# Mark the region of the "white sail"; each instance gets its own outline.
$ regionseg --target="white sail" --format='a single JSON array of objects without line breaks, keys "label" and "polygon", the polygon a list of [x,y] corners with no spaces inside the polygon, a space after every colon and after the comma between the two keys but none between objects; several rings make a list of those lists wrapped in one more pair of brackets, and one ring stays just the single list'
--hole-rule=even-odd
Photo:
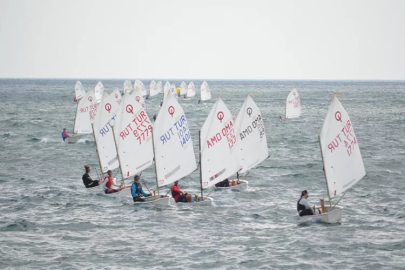
[{"label": "white sail", "polygon": [[92,133],[92,129],[91,124],[97,112],[98,107],[93,90],[89,90],[83,98],[78,101],[78,103],[75,120],[74,127],[74,134],[87,134]]},{"label": "white sail", "polygon": [[146,109],[146,104],[142,94],[141,94],[139,90],[135,89],[134,92],[133,97],[134,95],[135,100],[145,109]]},{"label": "white sail", "polygon": [[170,87],[170,91],[172,96],[173,97],[177,99],[178,99],[177,89],[174,83],[172,83]]},{"label": "white sail", "polygon": [[190,82],[188,86],[187,97],[191,97],[195,96],[195,86],[193,82]]},{"label": "white sail", "polygon": [[189,128],[183,109],[172,95],[168,95],[159,113],[154,126],[154,141],[158,180],[159,186],[167,185],[186,176],[197,169],[194,151]]},{"label": "white sail", "polygon": [[96,86],[94,91],[95,95],[95,97],[98,103],[100,102],[102,97],[103,97],[103,93],[105,89],[104,88],[103,84],[99,81]]},{"label": "white sail", "polygon": [[155,81],[152,81],[150,84],[150,95],[151,97],[156,95],[160,93],[158,87],[158,83],[157,85]]},{"label": "white sail", "polygon": [[115,88],[112,94],[115,96],[116,100],[115,100],[118,105],[120,105],[122,103],[122,99],[123,99],[119,89],[117,88]]},{"label": "white sail", "polygon": [[156,85],[158,93],[161,93],[162,91],[162,83],[160,80]]},{"label": "white sail", "polygon": [[202,182],[202,188],[207,188],[229,177],[237,172],[240,168],[239,155],[237,147],[238,140],[234,128],[234,122],[230,112],[220,97],[219,97],[209,114],[201,129],[201,160]]},{"label": "white sail", "polygon": [[187,86],[185,82],[183,81],[180,86],[180,95],[182,95],[182,96],[187,94]]},{"label": "white sail", "polygon": [[300,116],[301,116],[301,111],[300,98],[298,93],[296,89],[294,88],[289,94],[286,101],[286,118],[296,118]]},{"label": "white sail", "polygon": [[124,90],[124,94],[126,91],[132,91],[133,89],[132,84],[130,80],[125,80],[123,86]]},{"label": "white sail", "polygon": [[211,93],[207,82],[205,81],[204,81],[201,86],[201,101],[203,101],[211,99]]},{"label": "white sail", "polygon": [[240,173],[244,173],[257,165],[263,161],[269,156],[264,125],[260,111],[250,95],[248,95],[245,100],[243,105],[235,121],[235,129],[238,139],[238,143],[237,148],[240,149],[240,163],[241,169]]},{"label": "white sail", "polygon": [[365,176],[365,170],[357,139],[355,135],[353,126],[347,113],[337,98],[335,98],[329,108],[320,136],[321,149],[323,157],[325,175],[327,180],[327,184],[330,198],[332,198],[340,195],[350,188]]},{"label": "white sail", "polygon": [[122,176],[122,179],[126,179],[141,172],[153,164],[152,134],[151,136],[152,127],[151,122],[147,114],[145,109],[140,102],[136,101],[136,94],[141,95],[138,90],[130,92],[130,91],[125,92],[123,100],[121,105],[117,111],[117,115],[114,122],[114,133],[119,159]]},{"label": "white sail", "polygon": [[105,173],[109,170],[114,170],[112,169],[118,168],[118,158],[113,135],[112,128],[113,123],[116,116],[116,112],[119,106],[117,101],[121,99],[121,95],[119,93],[118,97],[113,93],[108,95],[108,92],[104,91],[103,96],[98,108],[97,113],[94,119],[93,125],[93,129],[96,142],[99,159],[101,167],[103,173]]},{"label": "white sail", "polygon": [[167,81],[164,86],[164,97],[166,97],[168,92],[169,92],[169,91],[171,87],[170,83]]},{"label": "white sail", "polygon": [[143,96],[147,95],[147,92],[145,87],[143,83],[138,79],[137,79],[134,84],[134,89],[140,90],[139,91],[142,95]]},{"label": "white sail", "polygon": [[83,86],[81,82],[79,81],[78,80],[75,86],[75,94],[76,100],[80,100],[81,98],[85,96],[85,94],[86,94]]}]

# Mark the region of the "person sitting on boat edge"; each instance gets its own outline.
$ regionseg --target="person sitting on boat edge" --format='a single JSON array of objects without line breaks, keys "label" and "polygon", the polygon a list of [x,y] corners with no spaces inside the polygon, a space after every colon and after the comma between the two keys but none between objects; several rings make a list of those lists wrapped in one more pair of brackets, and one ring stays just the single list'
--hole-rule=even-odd
[{"label": "person sitting on boat edge", "polygon": [[89,174],[91,170],[90,167],[91,166],[85,165],[84,167],[86,172],[85,173],[82,177],[83,184],[84,184],[86,188],[89,188],[94,187],[99,185],[99,180],[93,181],[95,180],[92,180]]},{"label": "person sitting on boat edge", "polygon": [[176,180],[174,183],[173,187],[171,189],[172,196],[174,199],[176,203],[181,202],[187,202],[191,203],[192,201],[192,196],[186,192],[182,192],[178,186],[179,180]]},{"label": "person sitting on boat edge", "polygon": [[226,179],[216,184],[215,183],[215,187],[229,187],[229,181],[227,177]]},{"label": "person sitting on boat edge", "polygon": [[307,199],[309,195],[307,190],[303,190],[301,194],[301,198],[298,200],[297,205],[297,210],[300,216],[312,215],[316,215],[315,210],[314,212],[309,203]]},{"label": "person sitting on boat edge", "polygon": [[66,128],[63,128],[62,137],[64,142],[66,138],[69,137],[69,136],[66,131]]},{"label": "person sitting on boat edge", "polygon": [[[108,194],[117,192],[121,191],[122,185],[121,186],[117,186],[114,182],[114,180],[112,176],[112,172],[113,171],[109,170],[107,172],[108,175],[104,178],[104,183],[106,183],[105,195],[106,194]],[[114,189],[111,187],[116,186],[120,188],[118,189]]]},{"label": "person sitting on boat edge", "polygon": [[131,187],[131,192],[133,199],[134,202],[144,202],[143,196],[144,197],[149,197],[150,195],[143,191],[142,187],[140,183],[140,177],[139,175],[135,175],[134,178],[134,182]]}]

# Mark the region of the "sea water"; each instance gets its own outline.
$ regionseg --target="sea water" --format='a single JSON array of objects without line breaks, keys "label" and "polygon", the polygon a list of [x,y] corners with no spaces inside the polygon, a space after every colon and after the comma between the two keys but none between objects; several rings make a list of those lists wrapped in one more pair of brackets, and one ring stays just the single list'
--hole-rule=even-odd
[{"label": "sea water", "polygon": [[[164,207],[134,204],[130,198],[104,195],[100,190],[84,189],[81,178],[86,163],[92,167],[91,177],[96,178],[96,171],[99,167],[93,134],[81,135],[77,144],[69,145],[62,142],[61,135],[63,127],[72,135],[76,105],[73,101],[75,80],[33,80],[1,79],[0,84],[1,103],[0,124],[0,154],[1,160],[0,183],[0,268],[21,269],[33,268],[50,269],[308,269],[403,269],[405,264],[405,183],[404,179],[405,133],[404,82],[334,81],[208,81],[213,98],[198,105],[198,96],[179,100],[186,114],[196,155],[198,154],[198,133],[218,95],[223,94],[223,99],[235,118],[246,95],[260,93],[253,98],[261,110],[266,132],[270,157],[243,177],[250,182],[248,191],[213,191],[210,196],[215,200],[213,205],[198,204]],[[351,118],[363,158],[367,174],[359,183],[349,190],[339,203],[344,209],[342,222],[337,224],[301,223],[297,217],[296,206],[301,190],[308,189],[310,204],[319,203],[319,198],[327,199],[318,136],[334,93],[342,93],[339,99]],[[301,97],[302,117],[287,121],[279,121],[285,112],[285,98],[295,86]],[[180,189],[200,196],[199,171],[180,180]],[[158,113],[163,93],[146,101],[149,118]],[[142,180],[151,190],[155,185],[155,175],[152,167],[142,172]],[[111,92],[115,86],[122,88],[123,80],[103,80],[104,87]],[[98,80],[81,80],[86,90],[94,87]],[[203,81],[194,81],[197,91]],[[148,90],[150,81],[142,80]],[[169,188],[162,188],[161,193],[167,194]],[[179,86],[181,81],[169,80]]]}]

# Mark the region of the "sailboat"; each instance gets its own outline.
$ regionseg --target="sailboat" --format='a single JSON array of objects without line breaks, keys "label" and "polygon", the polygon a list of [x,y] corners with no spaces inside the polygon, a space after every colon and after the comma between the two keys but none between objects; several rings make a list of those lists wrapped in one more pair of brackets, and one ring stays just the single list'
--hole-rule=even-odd
[{"label": "sailboat", "polygon": [[164,97],[166,97],[168,92],[170,91],[171,86],[169,82],[167,80],[164,86],[164,90],[163,88],[164,92]]},{"label": "sailboat", "polygon": [[239,180],[239,174],[246,173],[251,169],[255,167],[269,157],[267,142],[264,125],[260,111],[250,94],[248,94],[236,119],[235,124],[235,132],[238,139],[238,143],[237,147],[239,150],[240,170],[237,174],[238,178],[230,183],[236,184],[228,187],[216,187],[221,190],[227,189],[234,189],[243,190],[248,188],[248,181],[244,180]]},{"label": "sailboat", "polygon": [[170,86],[170,89],[169,90],[172,96],[173,97],[177,99],[178,99],[177,89],[174,83],[173,82]]},{"label": "sailboat", "polygon": [[94,91],[96,100],[98,104],[101,100],[103,95],[104,89],[105,91],[103,84],[99,81],[96,86]]},{"label": "sailboat", "polygon": [[161,90],[161,86],[159,91],[158,84],[154,81],[153,80],[150,84],[150,97],[154,96],[160,93]]},{"label": "sailboat", "polygon": [[[141,102],[137,101],[137,97],[143,97],[139,90],[135,89],[134,91],[129,91],[125,92],[122,104],[118,108],[112,129],[113,129],[114,138],[118,157],[119,165],[122,177],[122,182],[124,187],[131,186],[133,182],[132,176],[140,173],[152,165],[154,156],[153,150],[152,133],[152,125],[144,107]],[[161,205],[170,205],[170,196],[160,196],[158,191],[158,197],[146,197],[144,202],[135,202],[138,203],[151,203]]]},{"label": "sailboat", "polygon": [[124,93],[127,91],[131,91],[133,90],[132,83],[130,80],[125,80],[123,84]]},{"label": "sailboat", "polygon": [[296,89],[294,88],[289,94],[287,97],[286,102],[286,107],[285,118],[288,119],[293,118],[297,118],[301,116],[301,112],[300,97]]},{"label": "sailboat", "polygon": [[147,95],[147,92],[145,87],[143,83],[138,79],[137,79],[134,84],[134,89],[140,90],[139,91],[143,97],[144,96]]},{"label": "sailboat", "polygon": [[185,96],[187,93],[187,86],[185,82],[183,81],[180,85],[180,94],[181,96]]},{"label": "sailboat", "polygon": [[204,81],[201,86],[201,101],[203,101],[211,99],[211,93],[207,82],[205,81]]},{"label": "sailboat", "polygon": [[319,214],[311,216],[304,216],[299,218],[304,219],[312,219],[317,222],[333,223],[338,222],[342,219],[343,208],[339,206],[332,206],[332,202],[334,198],[341,196],[363,178],[366,174],[357,139],[355,135],[353,126],[347,113],[338,98],[334,97],[330,106],[319,137],[320,148],[323,161],[327,192],[329,199],[329,206],[324,206],[324,200],[321,198],[321,207],[317,209]]},{"label": "sailboat", "polygon": [[195,96],[195,86],[193,82],[190,82],[188,86],[187,95],[187,97],[191,97]]},{"label": "sailboat", "polygon": [[235,123],[230,112],[220,96],[216,102],[210,112],[200,131],[200,167],[201,173],[200,177],[201,189],[201,197],[203,197],[203,189],[208,188],[240,171],[240,164],[238,144],[238,139],[235,130]]},{"label": "sailboat", "polygon": [[86,94],[83,86],[81,82],[79,81],[77,81],[75,87],[75,97],[78,102],[85,94]]},{"label": "sailboat", "polygon": [[82,99],[78,101],[75,120],[74,125],[74,134],[88,134],[92,133],[92,129],[91,124],[97,112],[98,107],[98,103],[96,102],[95,95],[93,90],[89,90]]},{"label": "sailboat", "polygon": [[155,160],[156,182],[158,187],[166,186],[194,172],[197,168],[191,136],[189,128],[185,114],[182,108],[176,99],[169,93],[165,100],[154,125],[153,132],[153,140]]},{"label": "sailboat", "polygon": [[103,96],[98,108],[97,113],[94,119],[92,126],[94,137],[96,144],[99,162],[102,176],[104,174],[109,170],[113,170],[119,167],[118,158],[113,135],[112,130],[112,126],[116,116],[116,112],[122,102],[121,94],[114,91],[114,92],[110,94],[104,90]]}]

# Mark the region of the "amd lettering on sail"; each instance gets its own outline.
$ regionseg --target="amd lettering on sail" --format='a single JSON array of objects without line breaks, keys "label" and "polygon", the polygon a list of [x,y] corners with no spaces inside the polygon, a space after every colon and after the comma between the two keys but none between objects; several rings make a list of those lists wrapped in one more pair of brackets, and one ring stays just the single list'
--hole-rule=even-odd
[{"label": "amd lettering on sail", "polygon": [[[160,136],[160,140],[163,145],[169,141],[173,136],[174,138],[174,133],[175,131],[179,139],[180,143],[182,147],[185,147],[190,140],[191,137],[188,125],[185,116],[185,114],[182,114],[172,127],[169,128],[164,134],[165,135]],[[168,113],[173,117],[175,110],[173,106],[169,106]],[[174,132],[173,129],[173,128],[175,128]]]},{"label": "amd lettering on sail", "polygon": [[[98,104],[96,103],[93,104],[90,104],[89,106],[82,108],[80,108],[80,113],[84,113],[88,112],[89,114],[90,119],[92,122],[97,112]],[[90,95],[87,100],[91,103],[93,102],[93,99]]]},{"label": "amd lettering on sail", "polygon": [[[119,132],[121,139],[124,140],[131,134],[135,136],[138,141],[140,145],[150,137],[151,137],[151,133],[152,129],[151,123],[148,121],[146,113],[144,109],[142,109],[130,123],[124,129]],[[134,113],[133,110],[133,106],[131,105],[127,105],[126,108],[127,113]]]},{"label": "amd lettering on sail", "polygon": [[[236,141],[233,119],[231,118],[227,124],[225,126],[220,132],[218,132],[208,140],[207,139],[207,144],[208,148],[213,147],[214,147],[216,143],[222,140],[222,138],[226,137],[228,142],[229,149],[233,149],[235,145]],[[221,110],[217,115],[218,120],[222,122],[224,118],[224,114]]]},{"label": "amd lettering on sail", "polygon": [[115,114],[108,123],[103,127],[99,130],[99,132],[102,136],[103,137],[109,133],[112,129],[112,123],[114,123],[116,116]]},{"label": "amd lettering on sail", "polygon": [[[343,145],[346,149],[348,156],[350,157],[357,143],[357,141],[353,131],[353,128],[349,119],[346,123],[345,125],[337,135],[333,141],[327,145],[329,150],[330,148],[331,154],[339,147]],[[336,111],[335,116],[335,120],[341,122],[342,122],[342,116],[340,112],[341,111]]]},{"label": "amd lettering on sail", "polygon": [[[247,126],[246,129],[240,131],[241,142],[244,139],[253,132],[253,129],[258,129],[260,136],[261,139],[265,134],[265,131],[263,122],[261,116],[261,114],[256,115],[258,116],[254,116],[254,120],[252,121],[251,125]],[[250,118],[252,115],[252,108],[248,107],[250,108],[247,108],[246,112]]]}]

